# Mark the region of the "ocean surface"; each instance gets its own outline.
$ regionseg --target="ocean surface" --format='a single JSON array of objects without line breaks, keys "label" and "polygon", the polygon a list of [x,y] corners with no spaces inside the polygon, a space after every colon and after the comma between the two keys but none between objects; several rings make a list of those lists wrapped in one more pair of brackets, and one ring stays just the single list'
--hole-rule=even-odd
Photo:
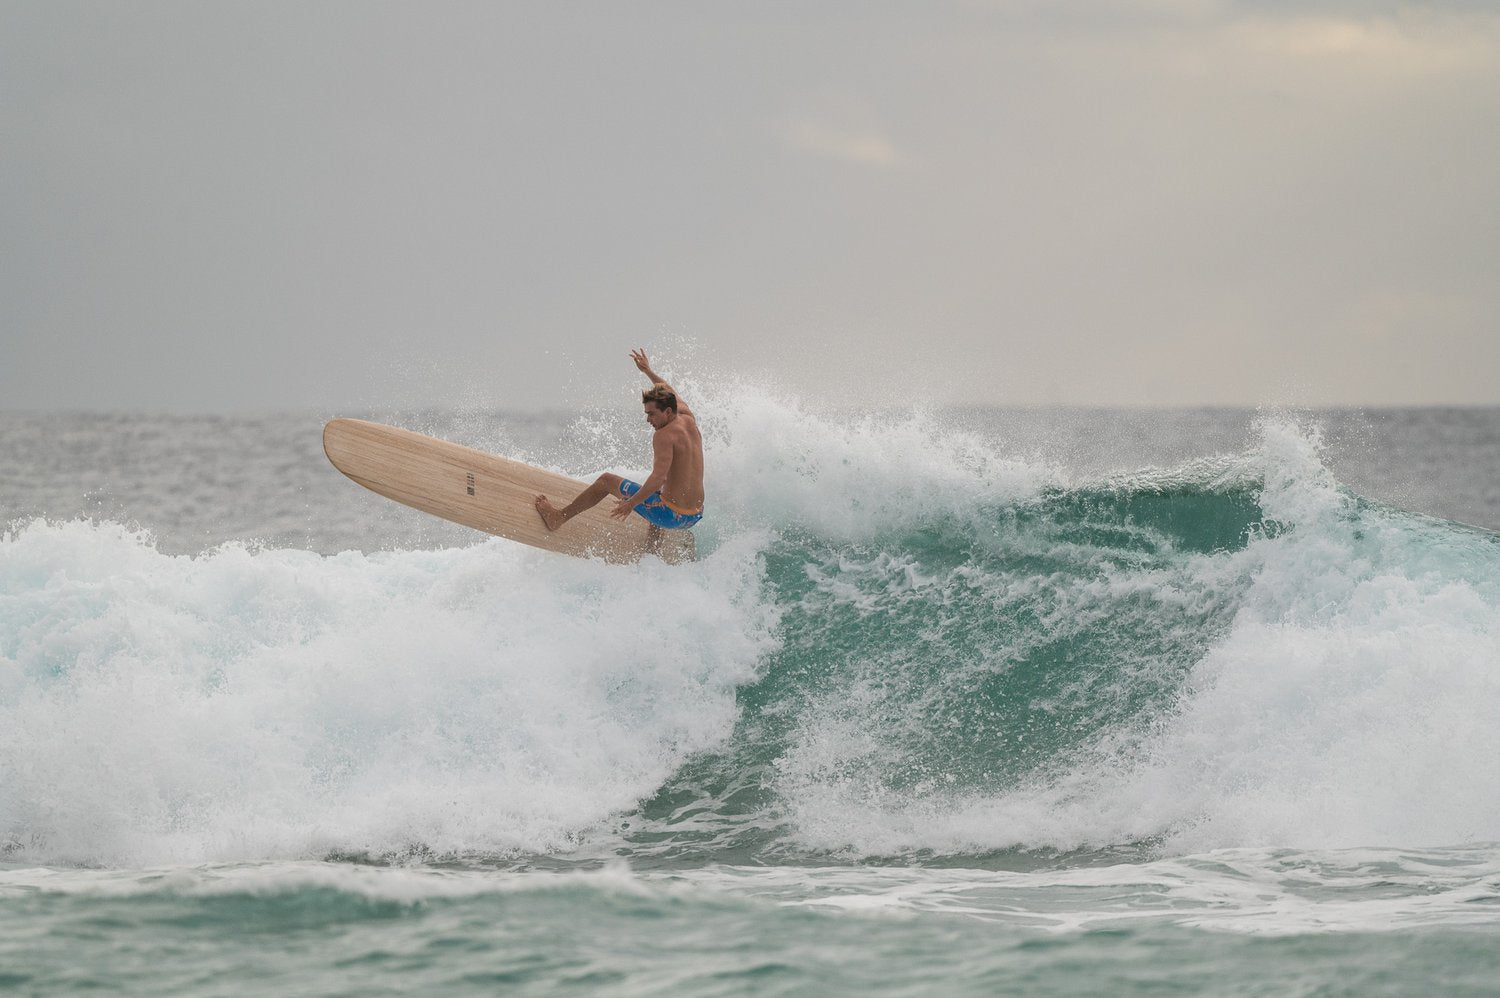
[{"label": "ocean surface", "polygon": [[707,436],[709,504],[693,565],[602,565],[491,539],[389,503],[341,477],[321,455],[321,423],[336,415],[373,417],[572,473],[644,472],[647,439],[636,410],[546,414],[456,410],[198,416],[0,412],[0,992],[171,995],[591,994],[1478,995],[1500,991],[1500,409],[1334,411],[979,409],[848,414],[745,388],[692,396]]}]

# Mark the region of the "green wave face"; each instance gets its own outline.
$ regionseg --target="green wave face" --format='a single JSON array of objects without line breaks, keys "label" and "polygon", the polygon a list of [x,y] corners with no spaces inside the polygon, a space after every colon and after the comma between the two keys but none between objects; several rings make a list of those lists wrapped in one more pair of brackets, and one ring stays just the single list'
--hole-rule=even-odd
[{"label": "green wave face", "polygon": [[695,759],[646,806],[627,836],[633,853],[664,858],[708,849],[720,860],[819,850],[798,842],[794,799],[812,786],[877,807],[886,802],[942,808],[954,799],[998,795],[1064,774],[1083,756],[1125,751],[1171,708],[1187,674],[1230,625],[1250,578],[1242,556],[1250,540],[1268,530],[1254,490],[1247,487],[1127,485],[1073,491],[1056,490],[1021,505],[978,510],[966,521],[932,522],[913,532],[880,536],[855,546],[837,546],[813,536],[782,536],[766,554],[768,581],[782,610],[781,644],[760,682],[740,690],[741,722],[724,752]]}]

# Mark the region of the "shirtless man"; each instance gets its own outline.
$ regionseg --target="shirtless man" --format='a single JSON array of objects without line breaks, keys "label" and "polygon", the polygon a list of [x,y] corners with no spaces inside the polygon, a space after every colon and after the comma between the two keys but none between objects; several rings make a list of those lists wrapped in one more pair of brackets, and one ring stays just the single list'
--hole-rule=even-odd
[{"label": "shirtless man", "polygon": [[[548,530],[556,530],[573,517],[613,495],[618,501],[608,515],[623,521],[633,510],[648,521],[649,543],[654,548],[662,529],[686,529],[701,521],[704,504],[702,437],[692,411],[677,398],[675,391],[652,370],[644,350],[633,350],[631,356],[639,370],[654,384],[641,394],[646,421],[653,427],[653,467],[644,485],[611,473],[603,473],[568,505],[558,510],[544,494],[535,496],[535,506]],[[647,497],[641,502],[634,501],[638,493]]]}]

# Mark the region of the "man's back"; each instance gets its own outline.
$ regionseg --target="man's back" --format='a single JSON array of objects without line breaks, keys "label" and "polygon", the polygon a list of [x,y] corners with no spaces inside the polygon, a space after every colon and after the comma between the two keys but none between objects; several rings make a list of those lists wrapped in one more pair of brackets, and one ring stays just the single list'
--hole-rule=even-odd
[{"label": "man's back", "polygon": [[683,510],[702,510],[704,501],[703,469],[704,465],[701,433],[691,411],[679,411],[677,417],[657,431],[671,449],[671,463],[666,481],[661,490],[662,497],[673,506]]}]

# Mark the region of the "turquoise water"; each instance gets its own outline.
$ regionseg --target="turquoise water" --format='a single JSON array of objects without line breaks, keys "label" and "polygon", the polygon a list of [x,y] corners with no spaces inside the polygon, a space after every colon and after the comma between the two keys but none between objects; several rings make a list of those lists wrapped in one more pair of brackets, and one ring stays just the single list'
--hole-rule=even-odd
[{"label": "turquoise water", "polygon": [[928,873],[895,870],[707,868],[672,876],[632,874],[624,867],[570,874],[306,863],[102,873],[11,871],[0,908],[5,983],[25,991],[98,988],[127,993],[291,993],[340,994],[515,991],[523,993],[1040,993],[1490,993],[1496,965],[1494,857],[1455,851],[1443,854],[1222,855],[1215,858],[1036,874]]},{"label": "turquoise water", "polygon": [[[1500,539],[1486,462],[1500,441],[1500,412],[1428,411],[1383,418],[1212,413],[831,416],[741,391],[704,405],[713,504],[692,566],[614,566],[561,558],[452,528],[363,493],[320,460],[320,415],[209,419],[91,415],[4,417],[6,531],[0,543],[0,985],[35,994],[87,989],[153,994],[569,993],[1490,993],[1500,963]],[[584,474],[641,460],[639,434],[602,416],[550,423],[492,413],[385,415],[386,419]]]}]

